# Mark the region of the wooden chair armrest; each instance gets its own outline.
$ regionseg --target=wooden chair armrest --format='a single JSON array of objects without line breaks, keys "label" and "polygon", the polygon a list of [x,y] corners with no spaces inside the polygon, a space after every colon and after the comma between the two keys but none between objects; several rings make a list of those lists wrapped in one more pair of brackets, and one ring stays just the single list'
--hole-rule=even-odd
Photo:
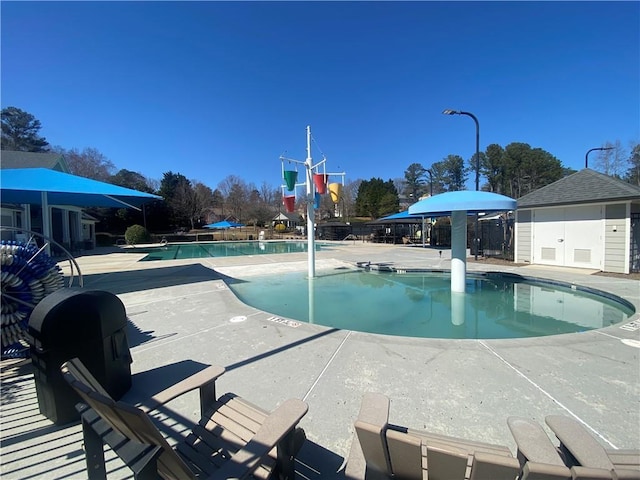
[{"label": "wooden chair armrest", "polygon": [[508,426],[517,445],[517,456],[523,466],[526,461],[562,466],[565,465],[558,451],[540,424],[530,419],[518,417],[509,417],[507,420]]},{"label": "wooden chair armrest", "polygon": [[560,442],[560,449],[565,449],[574,457],[581,466],[607,470],[612,470],[614,466],[604,448],[582,425],[572,418],[560,415],[550,415],[545,418],[546,423],[556,436]]},{"label": "wooden chair armrest", "polygon": [[360,411],[358,417],[358,421],[364,422],[384,428],[387,425],[389,416],[390,404],[389,398],[382,394],[369,392],[364,394]]},{"label": "wooden chair armrest", "polygon": [[215,382],[225,371],[224,367],[214,365],[206,368],[173,385],[144,401],[143,405],[138,406],[141,410],[147,413],[156,409],[181,395],[196,389],[200,389],[200,393],[201,415],[216,401],[215,386]]},{"label": "wooden chair armrest", "polygon": [[289,399],[284,402],[266,418],[251,440],[240,450],[232,456],[232,460],[208,479],[213,480],[235,478],[242,478],[245,473],[253,471],[259,464],[260,460],[266,457],[269,453],[288,433],[293,432],[296,426],[308,410],[308,405],[299,399]]},{"label": "wooden chair armrest", "polygon": [[572,476],[569,468],[565,466],[547,464],[543,463],[527,461],[522,469],[521,480],[571,480]]}]

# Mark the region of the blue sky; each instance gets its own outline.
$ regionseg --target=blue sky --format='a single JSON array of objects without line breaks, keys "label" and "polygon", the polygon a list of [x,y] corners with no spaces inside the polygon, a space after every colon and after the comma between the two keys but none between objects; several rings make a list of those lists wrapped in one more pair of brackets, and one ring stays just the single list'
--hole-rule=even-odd
[{"label": "blue sky", "polygon": [[583,169],[586,150],[619,140],[626,146],[640,140],[640,2],[79,2],[1,2],[1,104],[26,110],[42,122],[41,134],[53,145],[69,148],[95,147],[116,165],[158,180],[169,170],[214,187],[228,175],[236,175],[259,186],[264,182],[277,187],[281,182],[281,154],[304,161],[306,154],[305,126],[310,125],[315,142],[312,153],[315,162],[326,154],[328,172],[346,171],[347,181],[380,177],[385,180],[402,177],[407,166],[416,161],[426,167],[452,153],[469,160],[475,150],[475,125],[470,117],[441,115],[446,107],[472,112],[480,119],[480,150],[492,143],[524,142],[548,151],[569,168]]}]

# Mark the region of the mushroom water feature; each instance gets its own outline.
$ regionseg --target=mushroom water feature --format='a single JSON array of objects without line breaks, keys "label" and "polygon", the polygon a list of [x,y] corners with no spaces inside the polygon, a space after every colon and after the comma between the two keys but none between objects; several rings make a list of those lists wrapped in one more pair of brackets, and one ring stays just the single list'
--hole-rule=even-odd
[{"label": "mushroom water feature", "polygon": [[451,292],[465,293],[466,261],[467,215],[487,213],[499,211],[516,210],[516,200],[506,196],[494,193],[481,191],[454,191],[440,194],[421,200],[410,206],[408,211],[410,215],[420,215],[433,217],[444,216],[451,216],[451,242],[452,246],[451,255]]}]

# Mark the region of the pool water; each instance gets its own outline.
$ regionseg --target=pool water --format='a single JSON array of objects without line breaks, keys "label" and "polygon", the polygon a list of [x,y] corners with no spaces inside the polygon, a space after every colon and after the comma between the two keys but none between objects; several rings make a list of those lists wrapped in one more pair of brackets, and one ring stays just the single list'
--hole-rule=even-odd
[{"label": "pool water", "polygon": [[509,274],[467,274],[466,294],[453,294],[450,290],[450,275],[446,273],[377,273],[349,269],[318,273],[310,280],[304,272],[280,273],[276,275],[254,276],[228,283],[231,289],[241,301],[261,310],[290,319],[344,329],[381,334],[431,338],[480,339],[498,339],[532,337],[579,332],[606,327],[622,322],[634,314],[634,308],[624,300],[598,294],[567,285],[544,282]]},{"label": "pool water", "polygon": [[[165,246],[136,249],[138,254],[141,250],[149,254],[140,261],[151,261],[216,257],[226,257],[231,256],[294,253],[307,252],[307,241],[271,241],[265,242],[259,241],[233,242],[202,242],[190,244],[169,244]],[[321,244],[315,243],[316,252],[325,247]]]}]

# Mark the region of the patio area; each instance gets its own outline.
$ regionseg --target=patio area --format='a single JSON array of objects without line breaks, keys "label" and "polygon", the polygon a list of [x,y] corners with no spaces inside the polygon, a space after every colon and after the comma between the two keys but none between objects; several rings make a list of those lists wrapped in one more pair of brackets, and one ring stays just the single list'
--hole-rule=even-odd
[{"label": "patio area", "polygon": [[[125,305],[129,322],[128,336],[132,357],[133,388],[123,398],[134,403],[205,365],[218,364],[228,370],[217,383],[219,393],[233,392],[270,411],[287,398],[300,398],[309,404],[309,411],[301,422],[308,439],[297,458],[298,478],[342,478],[341,469],[351,446],[354,424],[364,392],[379,392],[391,397],[391,422],[470,439],[508,445],[515,453],[515,444],[507,426],[507,416],[529,417],[543,424],[545,415],[570,415],[580,420],[606,448],[640,448],[640,316],[638,312],[624,324],[582,333],[513,340],[445,340],[386,336],[330,328],[306,323],[288,322],[239,302],[221,278],[241,270],[269,268],[275,276],[282,269],[306,269],[307,262],[305,253],[145,262],[137,262],[144,254],[99,250],[78,258],[86,289],[107,290],[117,295]],[[0,474],[3,479],[64,479],[86,478],[80,425],[56,426],[39,413],[30,363],[5,361],[2,367],[2,413],[0,439]],[[316,253],[317,269],[332,268],[364,262],[387,262],[396,267],[450,269],[450,252],[413,247],[344,242]],[[631,302],[640,312],[640,280],[593,275],[593,271],[535,266],[490,265],[468,262],[468,270],[506,271],[587,286],[613,293]],[[185,420],[197,421],[199,408],[196,392],[176,400],[169,406]],[[132,478],[131,473],[114,456],[107,454],[109,478]],[[244,321],[229,321],[244,316]]]}]

